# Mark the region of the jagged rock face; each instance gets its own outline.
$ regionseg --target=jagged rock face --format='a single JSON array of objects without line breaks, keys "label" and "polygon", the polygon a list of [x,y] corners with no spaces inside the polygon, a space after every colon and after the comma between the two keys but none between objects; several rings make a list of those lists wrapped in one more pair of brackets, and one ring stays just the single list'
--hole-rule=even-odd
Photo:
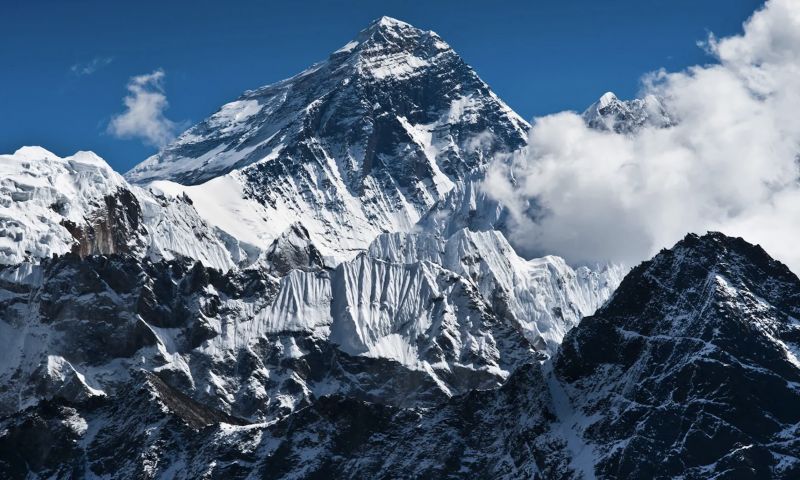
[{"label": "jagged rock face", "polygon": [[84,225],[78,225],[66,219],[63,224],[77,242],[73,245],[72,252],[81,256],[94,255],[107,255],[117,253],[124,254],[128,253],[135,254],[143,250],[142,239],[148,232],[143,227],[142,210],[136,197],[132,192],[126,189],[120,189],[113,193],[103,197],[103,202],[92,211],[92,218],[86,219]]},{"label": "jagged rock face", "polygon": [[[244,424],[240,420],[195,402],[179,392],[155,375],[137,370],[132,375],[131,381],[113,398],[95,397],[74,407],[62,399],[45,401],[35,408],[21,413],[17,418],[0,420],[4,431],[0,438],[0,449],[4,453],[0,462],[0,475],[4,478],[27,478],[28,472],[35,472],[42,478],[91,478],[104,475],[114,478],[137,478],[150,479],[179,474],[183,458],[166,459],[162,453],[177,449],[191,441],[202,427],[222,421],[232,425]],[[169,467],[178,468],[170,474]]]},{"label": "jagged rock face", "polygon": [[193,430],[224,415],[180,396],[161,378],[142,381],[138,375],[119,395],[76,404],[48,402],[0,420],[0,447],[14,454],[0,464],[0,472],[11,478],[24,478],[32,471],[43,477],[69,478],[76,465],[99,476],[113,471],[138,473],[145,478],[169,475],[175,478],[482,478],[500,475],[504,478],[616,479],[797,478],[800,466],[800,444],[797,436],[800,364],[796,358],[800,280],[758,247],[716,233],[700,237],[692,235],[631,271],[609,303],[569,332],[554,359],[521,366],[500,389],[467,392],[430,409],[403,409],[336,395],[316,399],[311,405],[273,423],[237,427],[239,420]]},{"label": "jagged rock face", "polygon": [[308,232],[302,224],[298,223],[291,225],[286,231],[277,238],[265,253],[266,269],[278,276],[283,276],[294,270],[312,271],[325,267],[325,259],[311,240]]},{"label": "jagged rock face", "polygon": [[[522,333],[513,314],[496,315],[498,289],[480,285],[497,281],[490,266],[449,271],[422,250],[389,260],[364,254],[331,270],[320,265],[300,226],[276,243],[254,267],[223,272],[185,261],[141,262],[127,255],[81,257],[71,254],[36,265],[6,266],[0,275],[4,329],[2,344],[8,360],[0,374],[5,386],[0,395],[4,414],[57,395],[73,400],[114,394],[136,367],[151,370],[198,401],[250,420],[267,420],[288,414],[333,391],[370,401],[406,407],[437,405],[451,396],[472,389],[498,388],[518,366],[536,359],[538,354]],[[513,262],[513,252],[498,237],[482,247],[496,269],[502,261]],[[570,285],[576,281],[574,271],[543,270],[550,284]],[[533,285],[512,286],[515,280],[504,278],[516,308],[533,300],[522,296]],[[577,302],[602,302],[600,290],[585,297],[566,296]],[[546,316],[538,325],[553,321],[553,329],[567,329],[569,325]],[[541,291],[538,298],[546,309],[550,292]],[[387,254],[386,245],[372,249],[373,254]],[[287,273],[276,266],[293,266]]]},{"label": "jagged rock face", "polygon": [[[715,233],[700,237],[693,235],[632,270],[609,303],[569,332],[554,359],[522,366],[498,389],[466,392],[429,409],[409,409],[369,403],[339,395],[324,396],[277,422],[243,426],[241,420],[187,398],[160,376],[137,371],[116,396],[92,398],[84,402],[48,401],[0,420],[0,444],[8,459],[0,463],[0,473],[9,478],[26,478],[31,472],[47,478],[71,478],[75,469],[98,476],[129,471],[140,477],[207,478],[479,478],[501,475],[505,478],[615,479],[796,478],[800,467],[800,444],[797,436],[800,364],[797,359],[800,299],[800,280],[757,246]],[[404,255],[428,242],[424,239],[405,248]]]},{"label": "jagged rock face", "polygon": [[800,415],[796,407],[800,401],[800,363],[797,358],[800,335],[800,281],[787,267],[769,257],[761,248],[717,233],[699,237],[691,234],[671,249],[638,266],[624,279],[611,302],[567,335],[554,367],[576,409],[586,422],[583,434],[587,441],[596,444],[596,471],[599,478],[794,478],[800,475],[800,444],[796,430]]},{"label": "jagged rock face", "polygon": [[70,478],[76,466],[95,475],[131,475],[141,478],[301,478],[487,478],[502,472],[508,478],[574,478],[558,439],[554,437],[551,427],[554,416],[539,365],[527,365],[498,390],[476,391],[454,399],[438,409],[406,410],[335,396],[322,398],[309,407],[277,423],[242,427],[226,424],[193,431],[191,421],[201,424],[223,416],[156,387],[164,381],[140,375],[119,395],[75,406],[50,401],[12,418],[0,420],[0,446],[9,453],[7,462],[0,462],[0,473],[7,478],[21,478],[33,471],[43,478]]},{"label": "jagged rock face", "polygon": [[[195,271],[191,270],[187,279],[187,266],[179,262],[141,263],[132,257],[118,255],[81,257],[71,253],[38,265],[26,264],[0,269],[0,291],[3,335],[1,339],[4,356],[0,371],[3,387],[0,397],[0,412],[6,414],[35,403],[44,398],[59,396],[72,400],[113,393],[117,387],[127,381],[130,368],[143,362],[165,363],[158,328],[174,328],[180,332],[179,338],[193,338],[202,330],[204,309],[209,310],[206,299],[190,295],[181,295],[180,287],[190,291]],[[220,291],[224,285],[218,280]]]},{"label": "jagged rock face", "polygon": [[449,190],[497,157],[510,154],[525,144],[528,125],[500,101],[472,70],[436,33],[422,31],[396,20],[384,18],[374,22],[339,51],[295,77],[247,93],[179,137],[175,142],[125,175],[127,179],[138,184],[175,182],[196,187],[185,190],[211,193],[222,185],[255,204],[248,207],[259,213],[250,216],[270,220],[258,225],[267,244],[294,222],[301,221],[325,254],[350,259],[383,231],[409,231],[421,216]]},{"label": "jagged rock face", "polygon": [[634,135],[646,126],[665,128],[672,126],[677,122],[670,113],[665,103],[660,99],[650,94],[643,99],[637,99],[630,101],[620,101],[613,93],[608,92],[586,110],[581,116],[589,127],[601,131],[612,131],[619,134]]}]

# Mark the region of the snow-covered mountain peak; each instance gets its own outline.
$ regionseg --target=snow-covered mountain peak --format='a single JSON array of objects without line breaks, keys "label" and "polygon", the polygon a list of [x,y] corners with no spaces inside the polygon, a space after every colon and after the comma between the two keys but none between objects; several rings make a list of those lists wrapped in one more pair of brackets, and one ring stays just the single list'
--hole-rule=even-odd
[{"label": "snow-covered mountain peak", "polygon": [[371,22],[365,29],[360,32],[354,40],[366,41],[373,38],[378,35],[385,39],[387,38],[409,36],[417,36],[424,32],[406,23],[388,16],[383,16]]},{"label": "snow-covered mountain peak", "polygon": [[601,116],[601,112],[613,104],[617,104],[621,103],[613,92],[608,92],[603,95],[595,102],[586,109],[582,115],[585,121],[591,122]]},{"label": "snow-covered mountain peak", "polygon": [[409,24],[407,23],[388,16],[384,16],[372,21],[366,30],[372,29],[385,28],[414,28]]},{"label": "snow-covered mountain peak", "polygon": [[14,264],[29,259],[43,258],[71,251],[76,240],[69,230],[71,226],[82,224],[89,211],[93,210],[107,196],[112,195],[121,187],[126,184],[125,180],[96,155],[90,152],[79,152],[73,156],[62,158],[40,147],[23,147],[11,155],[0,155],[0,264]]},{"label": "snow-covered mountain peak", "polygon": [[634,136],[642,127],[649,126],[660,128],[665,128],[675,124],[675,119],[671,116],[667,107],[663,100],[653,95],[648,95],[642,99],[636,99],[629,101],[620,101],[613,92],[608,92],[583,112],[582,117],[589,127],[601,131],[610,131]]},{"label": "snow-covered mountain peak", "polygon": [[402,49],[403,40],[407,38],[418,38],[426,33],[404,22],[388,17],[382,17],[373,21],[363,30],[344,46],[332,54],[330,58],[337,58],[345,53],[349,56],[357,56],[361,51],[369,50],[372,54],[376,54],[384,50],[387,45],[400,46]]},{"label": "snow-covered mountain peak", "polygon": [[41,147],[37,146],[23,146],[14,152],[13,156],[19,158],[24,158],[36,160],[41,159],[59,159],[59,157],[53,153]]},{"label": "snow-covered mountain peak", "polygon": [[616,96],[613,92],[607,92],[598,100],[597,105],[598,109],[604,108],[614,101],[618,100]]},{"label": "snow-covered mountain peak", "polygon": [[224,217],[237,218],[246,210],[247,240],[263,250],[292,223],[301,222],[323,254],[349,260],[382,232],[409,231],[424,214],[449,191],[468,177],[480,176],[494,157],[508,155],[526,144],[529,125],[516,115],[439,36],[389,18],[377,20],[329,58],[286,80],[247,92],[180,136],[177,140],[126,174],[128,180],[138,185],[166,181],[205,191],[188,193],[191,198],[216,198],[218,191],[211,182],[225,183],[232,192],[229,215],[216,215],[210,222],[236,236],[225,224]]},{"label": "snow-covered mountain peak", "polygon": [[[402,116],[412,125],[430,125],[447,110],[449,119],[454,120],[466,116],[479,101],[502,115],[511,135],[515,135],[511,147],[522,146],[528,125],[499,100],[464,61],[435,33],[423,31],[387,16],[375,21],[327,59],[293,77],[269,86],[246,92],[236,101],[224,106],[210,117],[180,136],[176,141],[126,174],[133,183],[147,183],[156,179],[167,179],[185,184],[195,184],[254,163],[284,156],[297,127],[302,126],[309,133],[320,133],[335,124],[343,112],[350,115],[346,123],[353,126],[368,119],[373,124],[377,115],[388,114],[393,121]],[[371,155],[362,146],[360,151],[351,151],[349,156],[358,164],[364,164],[359,157]],[[476,123],[474,113],[467,118]],[[417,81],[412,78],[419,75],[425,78]]]}]

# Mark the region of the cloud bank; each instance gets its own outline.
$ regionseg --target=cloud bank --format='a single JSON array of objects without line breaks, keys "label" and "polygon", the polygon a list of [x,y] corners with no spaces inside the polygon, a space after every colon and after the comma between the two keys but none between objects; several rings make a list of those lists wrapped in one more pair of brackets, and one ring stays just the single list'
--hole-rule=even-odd
[{"label": "cloud bank", "polygon": [[106,132],[121,139],[141,138],[145,145],[162,147],[175,138],[176,134],[188,127],[188,122],[173,122],[165,117],[164,112],[169,106],[164,89],[165,72],[159,69],[149,74],[132,77],[127,85],[128,94],[123,101],[126,109],[123,113],[112,116]]},{"label": "cloud bank", "polygon": [[678,73],[654,72],[644,77],[642,95],[654,94],[665,98],[679,125],[664,129],[647,127],[634,137],[589,130],[576,112],[567,112],[534,119],[528,148],[509,163],[498,162],[491,167],[485,186],[486,193],[507,205],[512,216],[511,240],[534,253],[558,254],[574,264],[615,261],[631,266],[672,245],[688,232],[721,231],[760,244],[772,255],[800,273],[800,197],[798,157],[800,150],[800,0],[770,0],[744,24],[744,34],[720,39],[711,35],[702,45],[719,63],[693,67]]}]

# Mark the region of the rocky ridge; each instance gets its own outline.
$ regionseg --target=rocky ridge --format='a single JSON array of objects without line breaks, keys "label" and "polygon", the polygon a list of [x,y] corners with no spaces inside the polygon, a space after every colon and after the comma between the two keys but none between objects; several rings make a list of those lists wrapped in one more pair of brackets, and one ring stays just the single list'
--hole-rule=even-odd
[{"label": "rocky ridge", "polygon": [[[182,406],[169,406],[153,381],[141,376],[119,395],[76,404],[50,400],[0,421],[0,441],[10,454],[0,467],[5,475],[21,479],[32,470],[45,477],[66,478],[79,468],[94,475],[131,471],[147,479],[167,475],[177,478],[285,478],[350,477],[472,478],[484,476],[545,479],[758,478],[794,478],[800,469],[796,428],[800,419],[791,407],[799,400],[798,382],[796,301],[800,298],[800,280],[760,248],[715,232],[701,237],[692,235],[635,268],[626,278],[610,302],[569,332],[553,359],[519,367],[501,388],[463,393],[432,409],[403,409],[332,394],[279,421],[240,427],[235,420],[204,427],[192,426]],[[150,426],[148,436],[138,435],[133,423]],[[114,421],[121,408],[130,408],[125,422]],[[33,447],[29,439],[45,430],[48,434]],[[124,446],[98,436],[100,432],[125,441]],[[122,447],[132,455],[114,455]],[[197,413],[201,419],[221,414]]]}]

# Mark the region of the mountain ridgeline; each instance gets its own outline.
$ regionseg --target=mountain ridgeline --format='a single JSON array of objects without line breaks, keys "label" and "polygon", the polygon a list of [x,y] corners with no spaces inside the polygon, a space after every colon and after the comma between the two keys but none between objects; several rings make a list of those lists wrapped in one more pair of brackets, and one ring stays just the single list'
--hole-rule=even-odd
[{"label": "mountain ridgeline", "polygon": [[452,478],[617,479],[797,478],[800,446],[797,436],[800,364],[796,355],[800,346],[800,279],[758,247],[714,232],[702,237],[691,235],[631,271],[609,302],[570,331],[552,359],[519,366],[500,388],[465,392],[443,401],[435,408],[406,408],[369,402],[341,393],[326,395],[278,421],[251,425],[196,402],[151,373],[136,371],[116,395],[69,402],[60,396],[2,419],[0,440],[5,456],[0,472],[11,478],[25,478],[32,470],[42,477],[73,478],[77,471],[99,476],[205,478]]},{"label": "mountain ridgeline", "polygon": [[[574,268],[558,257],[523,258],[505,237],[511,222],[505,207],[483,191],[484,176],[492,162],[506,162],[527,145],[528,124],[512,111],[438,35],[383,16],[326,59],[291,78],[241,95],[122,177],[90,151],[63,158],[34,146],[0,157],[0,478],[171,478],[387,478],[682,479],[799,478],[800,279],[757,246],[718,233],[691,235],[628,272],[613,264]],[[582,114],[587,125],[608,135],[636,135],[642,127],[669,128],[677,122],[662,99],[623,101],[608,93]]]}]

